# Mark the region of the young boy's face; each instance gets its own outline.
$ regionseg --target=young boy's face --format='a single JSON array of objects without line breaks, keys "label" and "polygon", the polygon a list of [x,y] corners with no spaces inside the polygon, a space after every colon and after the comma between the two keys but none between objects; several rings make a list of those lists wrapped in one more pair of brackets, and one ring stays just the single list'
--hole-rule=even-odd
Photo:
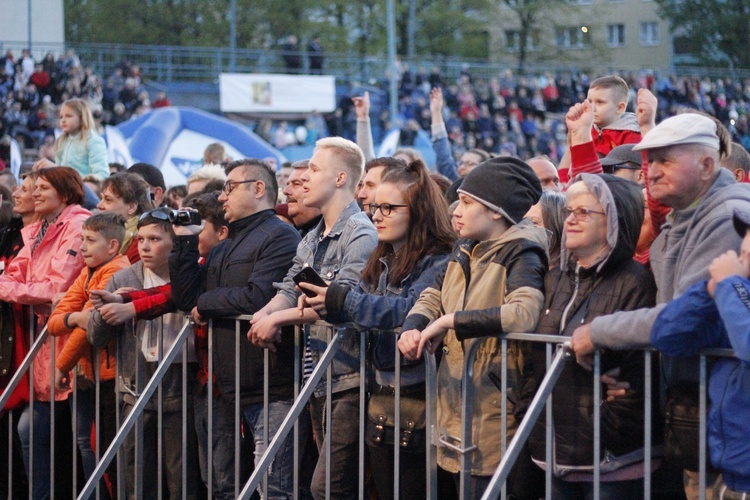
[{"label": "young boy's face", "polygon": [[480,241],[489,240],[497,227],[497,220],[492,216],[493,212],[484,205],[475,199],[463,193],[459,193],[459,203],[453,213],[454,222],[460,237]]},{"label": "young boy's face", "polygon": [[[82,229],[82,241],[80,249],[85,265],[91,268],[95,268],[108,261],[116,253],[119,246],[116,239],[107,241],[105,237],[99,232],[87,229]],[[112,240],[115,243],[111,245]]]},{"label": "young boy's face", "polygon": [[601,128],[608,126],[615,122],[625,110],[627,102],[619,102],[614,89],[597,87],[589,89],[587,97],[593,107],[594,115],[594,124]]},{"label": "young boy's face", "polygon": [[161,269],[168,266],[168,257],[172,249],[172,238],[170,233],[162,228],[159,224],[149,224],[138,229],[138,250],[140,258],[143,263],[144,267],[152,270]]},{"label": "young boy's face", "polygon": [[214,223],[206,220],[203,228],[199,235],[198,249],[200,257],[206,257],[211,250],[225,237],[221,231],[221,227],[217,228]]}]

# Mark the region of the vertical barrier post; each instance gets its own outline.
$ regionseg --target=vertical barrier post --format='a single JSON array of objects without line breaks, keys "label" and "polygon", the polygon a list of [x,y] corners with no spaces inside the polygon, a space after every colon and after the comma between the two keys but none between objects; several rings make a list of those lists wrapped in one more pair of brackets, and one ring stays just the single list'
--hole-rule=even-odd
[{"label": "vertical barrier post", "polygon": [[597,349],[594,354],[593,385],[593,404],[594,430],[593,453],[594,468],[593,489],[594,498],[600,498],[600,471],[601,455],[600,450],[601,436],[600,431],[601,407],[601,353]]}]

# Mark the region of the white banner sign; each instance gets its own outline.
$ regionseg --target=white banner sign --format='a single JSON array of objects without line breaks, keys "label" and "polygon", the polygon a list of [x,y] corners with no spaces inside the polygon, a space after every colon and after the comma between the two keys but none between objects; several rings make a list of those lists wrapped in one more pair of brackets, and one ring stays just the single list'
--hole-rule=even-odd
[{"label": "white banner sign", "polygon": [[220,107],[222,112],[274,112],[307,113],[314,111],[325,113],[334,111],[336,107],[335,80],[334,76],[325,76],[262,74],[236,74],[222,73],[220,77]]}]

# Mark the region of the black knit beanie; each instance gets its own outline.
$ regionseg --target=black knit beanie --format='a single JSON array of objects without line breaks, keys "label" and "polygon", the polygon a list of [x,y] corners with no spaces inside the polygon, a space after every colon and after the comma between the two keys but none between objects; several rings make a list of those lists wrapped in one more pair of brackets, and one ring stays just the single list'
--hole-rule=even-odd
[{"label": "black knit beanie", "polygon": [[484,162],[477,166],[465,177],[458,191],[474,198],[492,210],[502,214],[513,224],[518,223],[525,215],[532,206],[538,202],[542,193],[541,183],[531,167],[521,160],[511,157],[497,157]]}]

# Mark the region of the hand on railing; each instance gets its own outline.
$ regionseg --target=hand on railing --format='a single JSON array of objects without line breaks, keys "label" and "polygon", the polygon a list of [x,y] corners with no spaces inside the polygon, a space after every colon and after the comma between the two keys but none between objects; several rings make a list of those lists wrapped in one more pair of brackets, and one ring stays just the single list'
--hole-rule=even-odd
[{"label": "hand on railing", "polygon": [[105,304],[112,303],[122,303],[123,299],[119,292],[127,289],[121,289],[113,293],[106,290],[90,290],[90,299],[95,308],[98,310]]},{"label": "hand on railing", "polygon": [[70,382],[70,378],[69,373],[64,373],[55,367],[55,390],[61,392],[67,391],[71,389]]},{"label": "hand on railing", "polygon": [[123,304],[117,303],[111,303],[105,304],[98,309],[105,322],[110,325],[120,325],[133,319],[136,314],[135,307],[132,302]]},{"label": "hand on railing", "polygon": [[591,341],[590,330],[590,325],[586,324],[576,328],[570,342],[570,347],[576,355],[576,362],[588,371],[593,371],[593,364],[595,347]]},{"label": "hand on railing", "polygon": [[424,349],[433,354],[441,343],[450,328],[454,328],[454,315],[451,313],[441,317],[429,325],[422,331],[414,329],[402,333],[399,339],[398,344],[399,349],[406,359],[412,360],[419,359]]},{"label": "hand on railing", "polygon": [[203,325],[207,324],[207,320],[198,312],[197,307],[196,305],[192,310],[191,313],[192,318],[195,323],[199,325]]},{"label": "hand on railing", "polygon": [[274,343],[281,341],[281,327],[276,324],[274,313],[270,314],[259,312],[255,314],[251,323],[251,327],[247,334],[248,339],[255,345],[261,348],[267,348],[272,352],[277,352]]}]

